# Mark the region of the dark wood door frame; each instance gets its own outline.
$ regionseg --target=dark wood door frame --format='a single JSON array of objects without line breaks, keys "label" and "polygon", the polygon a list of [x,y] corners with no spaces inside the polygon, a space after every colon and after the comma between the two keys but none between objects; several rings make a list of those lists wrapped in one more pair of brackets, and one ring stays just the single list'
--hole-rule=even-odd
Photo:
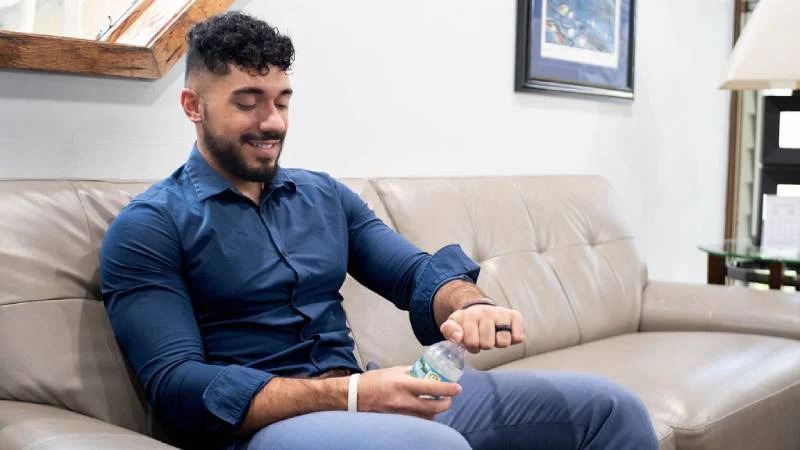
[{"label": "dark wood door frame", "polygon": [[[738,187],[737,183],[738,177],[739,156],[738,152],[740,131],[741,127],[740,119],[741,101],[741,94],[737,91],[732,91],[730,100],[729,117],[728,156],[726,203],[724,238],[729,239],[735,238],[736,215],[738,195]],[[747,0],[737,0],[734,2],[733,33],[733,45],[739,37],[741,25],[741,18]]]}]

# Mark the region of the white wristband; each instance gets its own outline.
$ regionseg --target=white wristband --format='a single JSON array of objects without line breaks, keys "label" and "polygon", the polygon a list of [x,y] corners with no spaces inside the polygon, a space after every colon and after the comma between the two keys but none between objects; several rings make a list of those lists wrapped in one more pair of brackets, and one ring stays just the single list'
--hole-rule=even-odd
[{"label": "white wristband", "polygon": [[348,396],[348,412],[357,412],[358,398],[358,381],[360,374],[356,373],[357,374],[353,374],[349,377]]}]

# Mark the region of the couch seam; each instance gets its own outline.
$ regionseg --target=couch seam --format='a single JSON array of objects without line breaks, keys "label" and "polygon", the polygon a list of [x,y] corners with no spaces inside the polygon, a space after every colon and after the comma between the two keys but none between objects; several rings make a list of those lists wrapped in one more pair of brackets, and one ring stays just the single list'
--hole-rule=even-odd
[{"label": "couch seam", "polygon": [[[595,250],[595,252],[598,256],[598,257],[604,261],[615,280],[617,284],[620,289],[621,294],[621,298],[625,299],[625,286],[613,266],[605,255],[599,251]],[[634,316],[636,323],[634,327],[634,331],[638,331],[641,322],[641,318],[643,307],[643,301],[640,296],[639,304],[634,306],[634,308],[638,305],[639,311]],[[640,294],[643,298],[643,294],[640,290]],[[599,247],[601,245],[596,245],[595,248]],[[606,244],[600,244],[604,247]]]},{"label": "couch seam", "polygon": [[[497,254],[484,259],[481,261],[486,261],[505,256],[524,253],[534,253],[542,255],[556,250],[581,247],[592,247],[592,245],[585,243],[577,243],[573,244],[565,245],[552,249],[542,251],[534,250],[518,250]],[[631,236],[626,236],[612,239],[595,244],[595,247],[628,240],[635,239]]]},{"label": "couch seam", "polygon": [[385,201],[385,197],[381,190],[376,186],[374,180],[368,179],[368,183],[372,189],[376,192],[379,200],[383,206],[389,219],[394,227],[395,232],[400,233],[398,225],[394,218],[393,214]]},{"label": "couch seam", "polygon": [[[506,292],[502,285],[497,278],[493,275],[487,275],[495,281],[500,291],[510,308],[514,309],[514,305],[511,304],[510,298]],[[527,350],[527,339],[524,339],[521,343],[523,351],[523,355],[526,357],[531,356],[535,355],[528,355]],[[497,367],[499,365],[496,365],[491,368]],[[479,264],[483,264],[482,260]]]},{"label": "couch seam", "polygon": [[28,450],[35,449],[48,442],[66,437],[79,436],[88,434],[92,436],[122,436],[135,438],[148,437],[144,435],[140,436],[132,436],[128,433],[121,431],[119,432],[111,432],[93,433],[79,432],[62,434],[58,436],[54,436],[23,447],[23,450]]},{"label": "couch seam", "polygon": [[469,222],[472,233],[472,237],[471,242],[473,246],[475,253],[475,259],[480,261],[479,246],[477,240],[477,232],[472,215],[462,194],[458,186],[451,183],[449,183],[452,188],[460,195],[458,196]]},{"label": "couch seam", "polygon": [[777,396],[788,390],[790,390],[796,387],[800,386],[800,380],[780,390],[761,397],[714,420],[696,427],[682,427],[669,425],[673,430],[688,431],[703,431],[717,423],[725,419],[743,411],[759,403]]},{"label": "couch seam", "polygon": [[[543,258],[547,263],[547,265],[559,284],[559,287],[568,305],[578,332],[578,343],[582,343],[582,334],[583,334],[574,306],[570,300],[562,281],[551,263],[547,258]],[[515,191],[524,207],[528,221],[531,225],[532,230],[535,234],[531,212],[522,194],[515,183]],[[542,252],[538,251],[533,252],[541,255],[547,251]],[[538,247],[537,243],[534,241],[534,247]]]},{"label": "couch seam", "polygon": [[91,228],[89,224],[88,216],[85,205],[73,181],[69,180],[68,183],[72,188],[81,207],[81,209],[84,215],[84,224],[86,227],[87,234],[91,243],[93,252],[95,254],[96,260],[99,267],[99,256],[95,239],[91,231]]},{"label": "couch seam", "polygon": [[531,227],[534,243],[534,247],[538,249],[538,244],[535,239],[536,235],[536,228],[533,222],[531,212],[520,190],[519,183],[513,182],[514,191],[516,192],[526,212],[526,218]]},{"label": "couch seam", "polygon": [[[595,252],[600,259],[605,263],[615,280],[618,286],[624,295],[624,289],[625,287],[623,283],[612,265],[605,255],[595,250]],[[594,245],[595,248],[599,246],[599,245]],[[601,244],[602,246],[606,244]]]},{"label": "couch seam", "polygon": [[48,298],[40,299],[24,300],[16,301],[12,302],[0,303],[0,308],[19,305],[24,304],[46,302],[67,301],[72,300],[93,301],[95,302],[100,300],[92,298],[82,297],[68,297]]},{"label": "couch seam", "polygon": [[559,285],[561,291],[573,315],[573,319],[576,325],[579,334],[578,339],[579,337],[578,344],[583,344],[583,331],[580,322],[578,321],[577,314],[575,310],[575,306],[569,296],[559,275],[553,266],[550,260],[546,258],[544,258],[547,263],[547,265],[554,276]]}]

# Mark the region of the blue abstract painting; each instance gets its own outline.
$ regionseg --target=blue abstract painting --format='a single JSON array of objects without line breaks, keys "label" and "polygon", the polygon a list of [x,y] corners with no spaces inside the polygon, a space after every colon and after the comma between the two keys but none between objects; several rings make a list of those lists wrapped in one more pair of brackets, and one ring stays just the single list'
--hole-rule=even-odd
[{"label": "blue abstract painting", "polygon": [[547,0],[545,23],[545,43],[604,53],[615,53],[616,45],[617,15],[617,0]]},{"label": "blue abstract painting", "polygon": [[528,19],[519,22],[518,31],[516,86],[517,91],[537,91],[541,90],[609,96],[632,99],[634,76],[635,0],[517,0],[520,17]]}]

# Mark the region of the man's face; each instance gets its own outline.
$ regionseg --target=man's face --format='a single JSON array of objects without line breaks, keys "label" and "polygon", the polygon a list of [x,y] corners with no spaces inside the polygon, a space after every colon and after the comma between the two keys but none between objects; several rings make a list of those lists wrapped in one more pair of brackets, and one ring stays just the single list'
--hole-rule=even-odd
[{"label": "man's face", "polygon": [[270,183],[275,174],[288,127],[288,108],[292,92],[287,74],[272,65],[267,75],[251,74],[232,65],[229,74],[223,77],[208,76],[200,94],[203,102],[201,138],[205,147],[220,168],[241,181]]}]

